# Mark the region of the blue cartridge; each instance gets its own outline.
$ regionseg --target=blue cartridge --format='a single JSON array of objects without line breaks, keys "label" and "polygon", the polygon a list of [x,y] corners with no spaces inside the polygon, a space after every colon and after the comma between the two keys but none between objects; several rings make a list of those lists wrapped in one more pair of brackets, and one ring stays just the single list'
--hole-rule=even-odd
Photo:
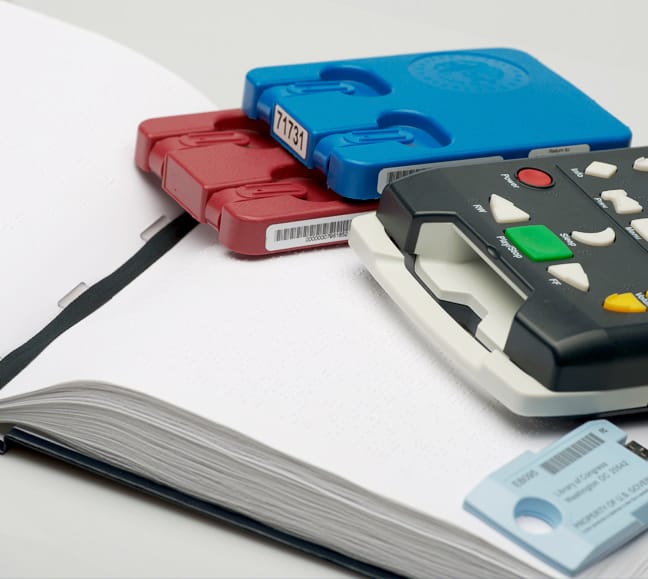
[{"label": "blue cartridge", "polygon": [[411,173],[450,161],[518,158],[564,152],[574,152],[625,147],[630,143],[631,134],[628,128],[581,91],[528,54],[517,50],[493,48],[403,55],[259,68],[247,72],[243,108],[248,116],[265,120],[280,143],[307,166],[325,172],[329,187],[344,197],[355,199],[376,199],[387,184]]},{"label": "blue cartridge", "polygon": [[[626,433],[606,420],[596,420],[585,423],[539,453],[527,452],[483,480],[465,499],[464,507],[560,571],[573,575],[609,554],[645,530],[648,524],[648,450],[636,442],[626,443]],[[538,534],[523,526],[521,520],[541,520],[547,527],[548,532]]]}]

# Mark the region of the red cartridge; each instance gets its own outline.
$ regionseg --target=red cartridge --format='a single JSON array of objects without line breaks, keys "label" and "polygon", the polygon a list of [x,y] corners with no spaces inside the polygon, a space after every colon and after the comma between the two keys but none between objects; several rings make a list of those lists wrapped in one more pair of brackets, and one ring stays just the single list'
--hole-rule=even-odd
[{"label": "red cartridge", "polygon": [[350,221],[355,215],[377,209],[377,201],[351,201],[342,198],[327,188],[325,175],[315,170],[308,169],[287,152],[270,136],[267,124],[249,118],[240,109],[148,119],[139,124],[135,160],[141,170],[155,174],[160,178],[162,188],[199,222],[209,224],[219,231],[219,241],[233,252],[249,255],[263,255],[347,242]]}]

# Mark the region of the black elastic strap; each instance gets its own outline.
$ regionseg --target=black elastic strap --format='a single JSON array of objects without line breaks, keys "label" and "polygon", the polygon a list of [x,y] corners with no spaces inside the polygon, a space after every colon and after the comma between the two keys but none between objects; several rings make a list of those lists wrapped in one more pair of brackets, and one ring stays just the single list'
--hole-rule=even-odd
[{"label": "black elastic strap", "polygon": [[47,346],[63,333],[101,307],[173,247],[198,224],[188,213],[183,213],[152,237],[142,248],[111,274],[90,287],[61,311],[61,313],[30,339],[0,360],[0,390],[33,361]]}]

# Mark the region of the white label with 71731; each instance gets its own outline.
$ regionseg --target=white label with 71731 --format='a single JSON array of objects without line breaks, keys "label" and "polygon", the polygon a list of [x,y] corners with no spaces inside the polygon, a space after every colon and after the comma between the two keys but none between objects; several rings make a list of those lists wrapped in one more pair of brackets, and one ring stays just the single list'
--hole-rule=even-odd
[{"label": "white label with 71731", "polygon": [[273,116],[273,133],[302,159],[306,159],[309,135],[307,131],[279,105],[275,105]]}]

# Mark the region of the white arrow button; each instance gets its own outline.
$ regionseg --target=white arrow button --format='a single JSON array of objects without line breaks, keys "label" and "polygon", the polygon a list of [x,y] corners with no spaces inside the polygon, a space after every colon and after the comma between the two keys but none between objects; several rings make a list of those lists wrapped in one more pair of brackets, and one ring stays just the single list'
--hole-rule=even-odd
[{"label": "white arrow button", "polygon": [[550,275],[571,286],[583,292],[587,292],[589,288],[589,279],[582,266],[578,263],[568,263],[549,266],[547,270]]},{"label": "white arrow button", "polygon": [[524,222],[530,220],[530,215],[516,206],[510,201],[498,195],[494,194],[490,198],[490,209],[494,219],[498,223],[511,223]]}]

